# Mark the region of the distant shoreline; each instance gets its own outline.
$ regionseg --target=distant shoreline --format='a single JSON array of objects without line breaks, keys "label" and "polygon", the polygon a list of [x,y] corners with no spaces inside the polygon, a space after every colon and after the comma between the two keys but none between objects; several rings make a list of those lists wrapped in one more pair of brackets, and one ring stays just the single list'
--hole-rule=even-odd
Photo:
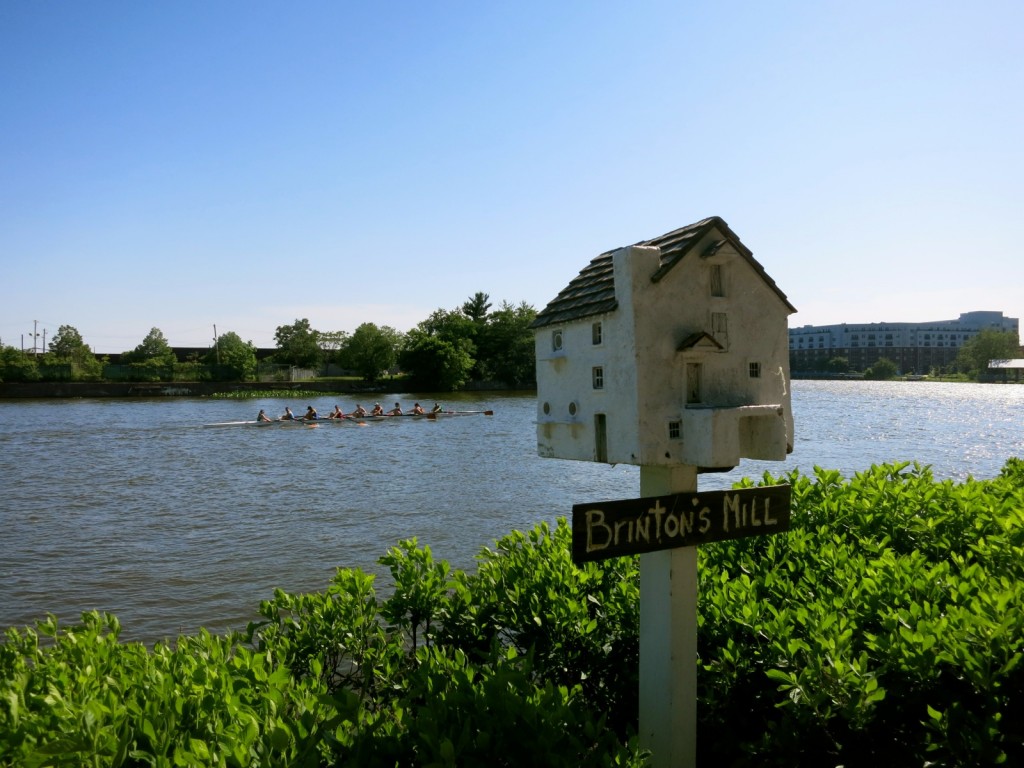
[{"label": "distant shoreline", "polygon": [[[943,383],[957,383],[1012,384],[1019,384],[1024,382],[990,376],[977,380],[972,380],[957,376],[940,376],[907,374],[893,377],[887,381],[903,381]],[[790,379],[796,380],[845,381],[886,381],[883,379],[868,379],[861,373],[848,373],[844,374],[830,373],[791,372]]]},{"label": "distant shoreline", "polygon": [[[305,392],[340,393],[356,393],[393,392],[398,384],[403,390],[408,383],[390,380],[374,385],[369,385],[351,381],[309,381],[286,382],[39,382],[0,382],[0,399],[39,399],[177,397],[205,397],[223,393],[233,393],[249,391],[260,392],[270,389],[277,391],[293,390]],[[492,385],[466,387],[463,391],[510,391],[509,388]]]}]

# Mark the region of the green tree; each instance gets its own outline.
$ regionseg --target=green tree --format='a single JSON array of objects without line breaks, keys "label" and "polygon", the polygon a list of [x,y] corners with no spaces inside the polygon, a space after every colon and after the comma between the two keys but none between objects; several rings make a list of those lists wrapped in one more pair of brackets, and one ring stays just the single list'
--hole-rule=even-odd
[{"label": "green tree", "polygon": [[21,382],[38,381],[40,377],[39,367],[34,355],[30,354],[9,346],[2,346],[0,350],[0,382]]},{"label": "green tree", "polygon": [[164,335],[160,329],[153,327],[139,345],[135,347],[133,351],[122,353],[121,360],[126,363],[147,363],[154,365],[173,366],[176,361],[176,357]]},{"label": "green tree", "polygon": [[54,355],[57,359],[64,360],[70,359],[82,349],[87,348],[81,335],[77,329],[68,325],[61,325],[56,333],[52,338],[49,344],[49,352]]},{"label": "green tree", "polygon": [[488,315],[491,305],[488,294],[482,292],[478,292],[463,304],[461,310],[464,315],[474,322],[479,324],[484,322]]},{"label": "green tree", "polygon": [[[475,339],[478,328],[477,323],[460,310],[451,310],[437,309],[425,320],[418,324],[417,328],[427,334],[454,343],[465,340],[475,347]],[[470,349],[471,354],[474,349]]]},{"label": "green tree", "polygon": [[[463,310],[451,310],[437,309],[407,336],[404,357],[400,356],[400,366],[416,380],[421,387],[446,391],[458,389],[471,378],[482,378],[482,372],[476,368],[476,339],[485,327],[482,321],[478,323]],[[486,294],[478,294],[463,305],[477,314],[488,304]],[[437,343],[426,343],[425,337],[435,339]],[[447,365],[453,366],[449,372],[442,369]],[[464,367],[468,358],[469,368]]]},{"label": "green tree", "polygon": [[395,366],[402,337],[399,332],[388,326],[379,327],[372,323],[362,323],[345,342],[338,354],[339,363],[342,367],[355,371],[367,381],[372,382],[377,380],[381,374]]},{"label": "green tree", "polygon": [[345,345],[349,338],[349,333],[345,331],[320,332],[319,344],[325,361],[336,360],[339,352]]},{"label": "green tree", "polygon": [[320,333],[312,328],[308,319],[297,319],[294,324],[279,326],[275,332],[275,340],[277,345],[276,362],[293,365],[297,367],[315,369],[319,368],[323,361],[323,354],[319,344]]},{"label": "green tree", "polygon": [[975,378],[987,372],[989,361],[1012,359],[1020,356],[1019,338],[1015,333],[1008,331],[1000,331],[992,329],[983,329],[977,335],[965,342],[959,350],[956,363],[958,370],[966,373]]},{"label": "green tree", "polygon": [[850,364],[848,358],[839,356],[830,359],[826,365],[826,370],[833,373],[847,373],[850,369]]},{"label": "green tree", "polygon": [[875,380],[889,380],[895,378],[898,374],[898,367],[894,361],[883,357],[865,371],[865,378]]},{"label": "green tree", "polygon": [[459,389],[469,380],[474,361],[470,351],[472,343],[467,339],[448,340],[439,336],[431,335],[420,327],[409,332],[406,337],[406,343],[399,356],[399,363],[404,372],[409,374],[415,385],[424,390],[451,391]]},{"label": "green tree", "polygon": [[216,378],[224,380],[248,380],[253,379],[257,368],[256,349],[252,341],[244,342],[237,333],[229,331],[219,336],[216,348],[210,350],[205,359],[207,365],[216,366]]},{"label": "green tree", "polygon": [[60,364],[70,365],[72,380],[97,380],[102,378],[103,366],[86,343],[77,329],[69,325],[61,325],[49,344],[48,356],[52,358],[55,363]]},{"label": "green tree", "polygon": [[531,325],[537,314],[535,308],[525,302],[515,306],[503,301],[500,308],[490,314],[477,336],[477,369],[483,379],[498,381],[512,387],[528,387],[535,385],[535,342]]},{"label": "green tree", "polygon": [[177,361],[174,353],[160,329],[154,327],[134,350],[124,352],[121,356],[122,363],[130,365],[130,378],[137,381],[168,381],[173,379],[175,366]]}]

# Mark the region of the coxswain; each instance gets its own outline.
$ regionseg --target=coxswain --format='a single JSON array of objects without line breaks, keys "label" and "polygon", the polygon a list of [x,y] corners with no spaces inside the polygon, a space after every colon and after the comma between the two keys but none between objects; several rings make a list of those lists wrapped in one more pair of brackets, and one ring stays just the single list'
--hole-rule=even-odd
[{"label": "coxswain", "polygon": [[439,403],[435,402],[435,403],[432,409],[432,413],[441,413],[443,410]]},{"label": "coxswain", "polygon": [[272,420],[265,413],[264,409],[260,409],[256,420],[259,422],[268,422]]}]

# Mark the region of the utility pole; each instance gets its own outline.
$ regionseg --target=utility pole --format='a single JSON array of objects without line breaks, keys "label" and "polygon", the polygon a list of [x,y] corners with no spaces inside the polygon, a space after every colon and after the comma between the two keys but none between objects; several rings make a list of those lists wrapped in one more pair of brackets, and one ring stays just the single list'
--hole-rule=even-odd
[{"label": "utility pole", "polygon": [[37,319],[33,321],[32,344],[32,354],[36,355],[38,351],[37,341],[40,334],[37,331],[38,323]]},{"label": "utility pole", "polygon": [[216,356],[216,361],[218,366],[220,365],[219,346],[219,341],[216,324],[214,324],[213,327],[214,333],[214,337]]}]

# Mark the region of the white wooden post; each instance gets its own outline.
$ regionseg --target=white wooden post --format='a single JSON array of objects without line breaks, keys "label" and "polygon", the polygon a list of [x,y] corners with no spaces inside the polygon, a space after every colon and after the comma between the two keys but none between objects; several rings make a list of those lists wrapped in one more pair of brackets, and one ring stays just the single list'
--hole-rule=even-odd
[{"label": "white wooden post", "polygon": [[[697,601],[698,589],[697,546],[688,546],[640,555],[640,635],[639,678],[640,692],[639,713],[640,745],[652,752],[651,768],[695,768],[696,759]],[[697,467],[684,465],[671,467],[641,466],[640,493],[645,497],[697,491]]]}]

